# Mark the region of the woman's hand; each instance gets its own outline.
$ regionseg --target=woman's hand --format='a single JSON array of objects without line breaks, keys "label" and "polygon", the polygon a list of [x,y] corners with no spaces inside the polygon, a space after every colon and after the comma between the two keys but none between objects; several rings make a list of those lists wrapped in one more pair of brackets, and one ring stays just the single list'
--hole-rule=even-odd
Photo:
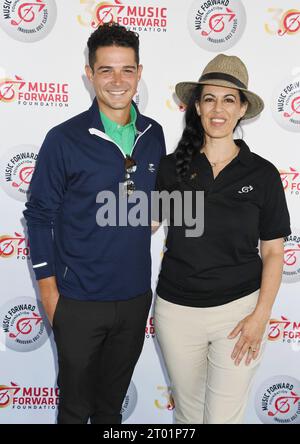
[{"label": "woman's hand", "polygon": [[262,340],[269,320],[269,316],[260,317],[254,312],[249,315],[239,322],[232,332],[228,336],[229,339],[234,339],[240,334],[239,340],[237,342],[232,353],[231,358],[235,361],[235,365],[238,366],[246,354],[246,365],[248,366],[251,362],[252,359],[255,360],[259,353],[261,345]]}]

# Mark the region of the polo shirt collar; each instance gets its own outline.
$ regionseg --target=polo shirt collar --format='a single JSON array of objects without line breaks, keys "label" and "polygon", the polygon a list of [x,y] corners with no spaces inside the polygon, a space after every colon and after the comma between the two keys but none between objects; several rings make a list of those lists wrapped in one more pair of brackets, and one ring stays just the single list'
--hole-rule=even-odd
[{"label": "polo shirt collar", "polygon": [[[210,177],[211,171],[210,165],[207,158],[204,154],[199,152],[195,156],[192,161],[191,168],[186,177],[183,181],[190,185],[192,188],[199,189],[199,184],[200,176],[199,174],[200,172],[203,178],[205,176]],[[233,159],[232,163],[240,163],[242,166],[247,167],[252,163],[253,159],[253,155],[250,150],[247,144],[241,139],[235,139],[234,141],[240,149],[238,156],[234,159]]]},{"label": "polo shirt collar", "polygon": [[[240,148],[240,150],[237,156],[234,160],[237,161],[246,166],[250,165],[253,160],[253,156],[248,146],[243,139],[235,139],[234,141],[236,145]],[[208,162],[206,156],[202,153],[200,153],[200,156],[196,156],[196,157],[200,157],[200,161],[201,160],[207,164],[208,164]]]},{"label": "polo shirt collar", "polygon": [[241,163],[246,166],[250,165],[252,163],[253,159],[253,155],[250,150],[248,146],[243,139],[235,139],[234,141],[235,143],[240,149],[239,153],[236,159]]},{"label": "polo shirt collar", "polygon": [[[99,117],[99,108],[97,100],[97,98],[95,97],[90,108],[89,107],[90,121],[90,128],[94,128],[104,132],[104,129],[103,124],[100,118]],[[132,101],[132,105],[134,108],[136,112],[136,124],[135,122],[136,128],[138,133],[141,133],[145,131],[149,125],[149,120],[148,120],[141,114],[140,113],[134,101]]]},{"label": "polo shirt collar", "polygon": [[104,126],[108,131],[106,132],[110,133],[113,133],[121,128],[123,128],[131,126],[133,127],[134,133],[136,133],[136,125],[137,113],[133,105],[131,105],[130,112],[130,122],[127,124],[122,126],[120,125],[116,122],[108,118],[104,113],[100,111],[100,115],[102,122]]}]

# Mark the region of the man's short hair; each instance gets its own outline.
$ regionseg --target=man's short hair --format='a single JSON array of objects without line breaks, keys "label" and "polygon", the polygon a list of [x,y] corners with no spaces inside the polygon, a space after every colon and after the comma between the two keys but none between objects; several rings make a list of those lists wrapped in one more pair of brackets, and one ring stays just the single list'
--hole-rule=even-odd
[{"label": "man's short hair", "polygon": [[111,23],[106,23],[98,27],[90,36],[87,43],[88,48],[89,52],[89,65],[93,70],[96,59],[96,52],[99,47],[115,46],[132,48],[135,53],[135,59],[138,66],[139,64],[139,36],[137,33],[127,30],[125,27],[113,22]]}]

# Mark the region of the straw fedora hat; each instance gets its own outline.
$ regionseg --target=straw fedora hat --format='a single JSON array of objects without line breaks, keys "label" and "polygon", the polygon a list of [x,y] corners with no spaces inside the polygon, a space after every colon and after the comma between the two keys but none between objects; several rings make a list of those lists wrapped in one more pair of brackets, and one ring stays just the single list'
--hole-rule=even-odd
[{"label": "straw fedora hat", "polygon": [[176,85],[175,90],[178,97],[184,104],[188,104],[190,98],[196,86],[202,84],[213,85],[234,88],[242,91],[246,97],[249,103],[246,113],[243,118],[243,120],[255,117],[257,115],[264,109],[264,101],[256,94],[248,90],[248,72],[246,67],[242,61],[236,56],[228,56],[223,54],[219,54],[207,64],[198,82],[181,82]]}]

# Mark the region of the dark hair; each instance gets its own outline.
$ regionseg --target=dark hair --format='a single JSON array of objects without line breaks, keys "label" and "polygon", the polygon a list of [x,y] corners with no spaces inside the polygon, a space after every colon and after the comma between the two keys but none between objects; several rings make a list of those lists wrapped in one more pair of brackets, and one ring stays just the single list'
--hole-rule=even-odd
[{"label": "dark hair", "polygon": [[132,48],[135,53],[135,59],[138,66],[139,64],[139,35],[136,33],[128,30],[124,27],[116,23],[112,22],[110,23],[106,23],[98,27],[90,36],[87,43],[88,48],[89,52],[89,65],[93,70],[96,59],[96,52],[99,47],[116,46]]},{"label": "dark hair", "polygon": [[[193,158],[201,149],[204,143],[205,135],[201,120],[197,113],[195,104],[201,96],[204,85],[201,84],[196,87],[193,92],[190,99],[185,112],[185,126],[180,140],[175,150],[176,166],[176,171],[177,179],[180,181],[185,178],[189,170]],[[240,99],[242,103],[248,102],[246,96],[239,90]],[[242,119],[239,119],[234,129],[235,130]]]}]

